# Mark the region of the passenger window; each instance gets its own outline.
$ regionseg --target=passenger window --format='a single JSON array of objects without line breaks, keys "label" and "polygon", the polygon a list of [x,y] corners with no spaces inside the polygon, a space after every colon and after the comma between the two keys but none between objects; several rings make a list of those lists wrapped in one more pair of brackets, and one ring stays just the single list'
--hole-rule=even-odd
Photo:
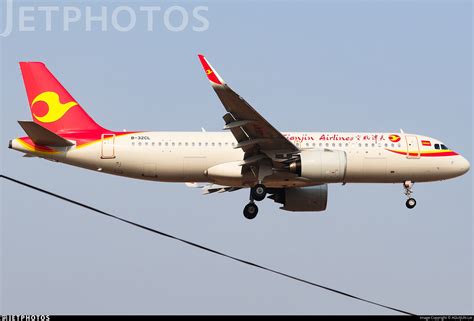
[{"label": "passenger window", "polygon": [[319,147],[322,147],[322,143],[319,143]]}]

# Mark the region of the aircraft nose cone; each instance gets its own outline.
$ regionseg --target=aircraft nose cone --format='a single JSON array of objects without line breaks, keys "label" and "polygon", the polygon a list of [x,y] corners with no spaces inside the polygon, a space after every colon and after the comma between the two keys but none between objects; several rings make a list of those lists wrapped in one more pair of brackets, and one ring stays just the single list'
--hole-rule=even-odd
[{"label": "aircraft nose cone", "polygon": [[457,176],[459,176],[463,175],[467,173],[471,167],[471,165],[468,160],[461,156],[459,156],[459,159],[454,162],[455,170]]},{"label": "aircraft nose cone", "polygon": [[461,175],[464,174],[469,171],[470,167],[470,164],[468,160],[463,157],[462,157],[459,168],[461,173],[460,173]]}]

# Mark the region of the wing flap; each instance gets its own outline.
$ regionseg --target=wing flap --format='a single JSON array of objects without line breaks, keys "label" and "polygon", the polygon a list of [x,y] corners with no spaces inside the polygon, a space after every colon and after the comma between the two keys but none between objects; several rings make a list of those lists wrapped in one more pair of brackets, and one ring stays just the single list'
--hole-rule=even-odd
[{"label": "wing flap", "polygon": [[[236,127],[231,127],[229,128],[238,143],[248,140],[249,138],[241,126],[234,126]],[[226,125],[228,124],[237,123],[238,121],[234,119],[236,118],[230,113],[228,113],[223,116],[224,122],[225,120]],[[246,149],[243,150],[246,151]]]}]

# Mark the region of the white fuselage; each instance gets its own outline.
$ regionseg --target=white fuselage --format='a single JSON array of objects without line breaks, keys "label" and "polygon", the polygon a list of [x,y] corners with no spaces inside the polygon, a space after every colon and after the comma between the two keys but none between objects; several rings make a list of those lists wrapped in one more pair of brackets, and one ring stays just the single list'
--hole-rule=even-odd
[{"label": "white fuselage", "polygon": [[[12,148],[33,155],[80,167],[111,174],[141,179],[168,182],[210,182],[230,186],[248,186],[246,180],[235,174],[235,168],[240,168],[244,155],[241,149],[236,147],[235,137],[229,132],[141,132],[112,135],[84,145],[58,149],[55,153],[44,153],[32,150],[18,139],[12,141]],[[449,150],[438,150],[433,146],[443,144],[430,137],[400,133],[395,135],[400,139],[389,139],[395,134],[389,133],[283,133],[289,140],[302,150],[334,150],[346,152],[345,173],[341,181],[345,183],[397,183],[406,181],[421,182],[443,180],[461,175],[469,169],[469,163],[461,156]],[[312,186],[328,182],[302,178],[286,172],[277,172],[265,178],[265,186],[272,187]],[[207,170],[222,164],[229,164],[229,175],[221,175],[217,178],[208,176]],[[429,141],[431,146],[424,146],[421,141]],[[279,153],[272,150],[273,155]]]}]

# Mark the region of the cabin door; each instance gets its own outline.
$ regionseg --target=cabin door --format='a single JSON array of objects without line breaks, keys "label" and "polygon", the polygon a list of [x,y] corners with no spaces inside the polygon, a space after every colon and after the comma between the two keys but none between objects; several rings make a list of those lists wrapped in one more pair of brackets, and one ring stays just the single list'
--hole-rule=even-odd
[{"label": "cabin door", "polygon": [[417,136],[410,135],[406,135],[407,151],[407,158],[420,158],[420,150],[418,142]]},{"label": "cabin door", "polygon": [[114,148],[115,140],[115,134],[102,134],[101,158],[104,159],[111,159],[115,158],[115,146]]}]

